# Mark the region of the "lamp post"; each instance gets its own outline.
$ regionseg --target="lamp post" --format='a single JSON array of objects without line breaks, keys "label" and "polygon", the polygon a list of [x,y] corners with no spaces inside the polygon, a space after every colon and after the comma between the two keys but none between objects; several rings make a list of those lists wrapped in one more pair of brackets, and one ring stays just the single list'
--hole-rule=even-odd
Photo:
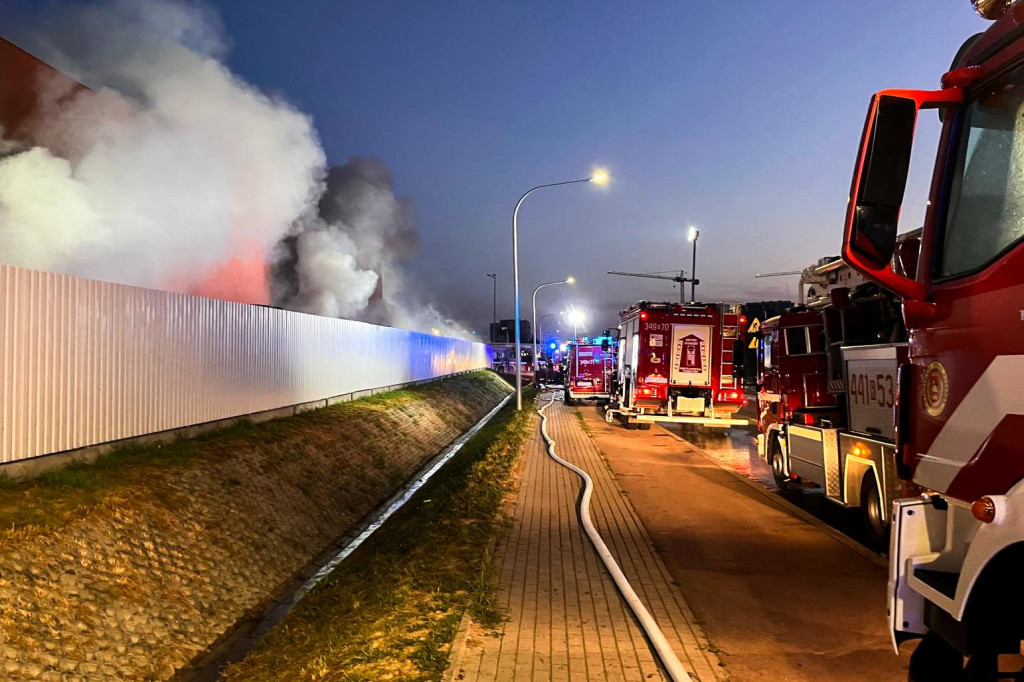
[{"label": "lamp post", "polygon": [[[493,296],[492,319],[492,328],[497,323],[496,310],[496,273],[487,273],[487,277],[491,278],[493,283]],[[489,336],[489,337],[493,335],[493,330]],[[491,338],[491,341],[495,341],[495,339]]]},{"label": "lamp post", "polygon": [[585,314],[580,310],[576,308],[571,308],[568,313],[568,321],[573,324],[573,337],[574,341],[578,334],[578,326],[584,323],[585,319]]},{"label": "lamp post", "polygon": [[538,334],[543,342],[544,335],[542,331],[545,320],[549,318],[556,318],[557,316],[552,313],[546,313],[548,314],[541,315],[538,323],[539,327]]},{"label": "lamp post", "polygon": [[550,282],[539,285],[534,289],[532,297],[532,316],[533,348],[533,364],[534,380],[536,383],[539,366],[538,359],[537,327],[536,306],[537,294],[541,288],[549,286],[565,284],[572,284],[576,281],[570,276],[563,280]]},{"label": "lamp post", "polygon": [[695,288],[697,283],[695,266],[696,262],[697,242],[700,233],[698,229],[692,226],[690,226],[688,234],[688,239],[693,245],[691,275],[691,301],[696,301],[695,294]]},{"label": "lamp post", "polygon": [[[576,308],[569,309],[568,317],[568,321],[573,324],[573,338],[572,343],[576,345],[578,350],[578,345],[577,339],[578,335],[578,326],[582,324],[585,320],[585,316],[583,312]],[[574,376],[578,375],[579,353],[577,349],[575,359]],[[570,385],[567,381],[566,386]]]},{"label": "lamp post", "polygon": [[513,249],[514,271],[514,319],[516,346],[515,356],[516,368],[516,396],[517,412],[522,410],[522,383],[520,311],[518,237],[518,212],[525,198],[539,189],[587,182],[598,184],[607,184],[609,177],[606,171],[596,171],[591,176],[582,179],[539,185],[532,188],[521,196],[515,206],[513,214]]}]

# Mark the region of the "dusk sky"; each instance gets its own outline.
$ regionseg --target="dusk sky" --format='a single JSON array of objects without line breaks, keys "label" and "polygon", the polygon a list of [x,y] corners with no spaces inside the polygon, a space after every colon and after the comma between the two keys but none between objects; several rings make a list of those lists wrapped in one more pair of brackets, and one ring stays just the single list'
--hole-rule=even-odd
[{"label": "dusk sky", "polygon": [[[491,318],[491,272],[498,273],[498,316],[512,317],[511,213],[517,197],[533,185],[585,177],[598,165],[613,174],[607,188],[579,185],[540,191],[527,200],[520,215],[524,318],[534,285],[573,274],[578,285],[544,290],[539,313],[556,312],[571,301],[591,313],[590,332],[615,323],[615,311],[637,299],[676,300],[671,283],[607,276],[605,270],[651,272],[691,267],[687,226],[698,226],[698,299],[742,301],[795,297],[796,278],[754,280],[755,272],[798,269],[839,250],[844,209],[866,105],[873,91],[888,87],[935,88],[962,41],[987,26],[964,0],[753,1],[725,2],[435,2],[215,0],[232,47],[227,64],[245,79],[292,102],[313,117],[332,164],[356,155],[379,158],[390,168],[399,194],[412,200],[423,247],[407,267],[427,297],[482,332]],[[18,14],[45,4],[31,0],[6,0],[0,12],[0,33],[17,36]],[[912,187],[919,198],[927,177],[919,171]],[[921,210],[907,208],[912,223]]]}]

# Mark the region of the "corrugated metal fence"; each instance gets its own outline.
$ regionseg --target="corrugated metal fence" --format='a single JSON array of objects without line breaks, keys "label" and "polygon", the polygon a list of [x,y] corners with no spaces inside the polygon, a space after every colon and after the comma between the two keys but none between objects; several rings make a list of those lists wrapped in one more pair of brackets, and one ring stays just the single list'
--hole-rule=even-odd
[{"label": "corrugated metal fence", "polygon": [[2,463],[253,413],[490,366],[490,349],[482,344],[361,323],[126,286],[0,265],[0,454]]}]

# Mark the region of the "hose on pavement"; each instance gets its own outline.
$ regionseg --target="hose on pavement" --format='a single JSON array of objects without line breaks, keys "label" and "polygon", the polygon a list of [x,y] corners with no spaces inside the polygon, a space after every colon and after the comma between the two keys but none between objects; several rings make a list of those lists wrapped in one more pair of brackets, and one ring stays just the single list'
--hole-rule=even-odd
[{"label": "hose on pavement", "polygon": [[584,481],[584,490],[579,502],[578,508],[581,524],[601,560],[611,575],[616,587],[636,617],[654,648],[656,654],[673,682],[688,682],[691,678],[670,645],[655,620],[646,608],[618,565],[600,534],[593,525],[590,515],[590,502],[594,487],[592,479],[587,472],[559,457],[555,451],[555,442],[548,433],[546,428],[547,416],[543,413],[555,402],[557,393],[553,392],[548,403],[538,410],[541,417],[541,433],[547,445],[547,453],[554,461],[576,473]]}]

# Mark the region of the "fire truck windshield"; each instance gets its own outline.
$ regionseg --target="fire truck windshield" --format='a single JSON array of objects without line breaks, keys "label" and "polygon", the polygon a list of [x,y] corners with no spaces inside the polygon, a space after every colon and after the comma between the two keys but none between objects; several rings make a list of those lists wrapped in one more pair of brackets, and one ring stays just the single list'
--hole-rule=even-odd
[{"label": "fire truck windshield", "polygon": [[947,278],[972,272],[995,259],[1024,236],[1024,67],[1019,67],[987,89],[965,108],[960,117],[960,132],[943,245],[937,265],[937,276]]}]

